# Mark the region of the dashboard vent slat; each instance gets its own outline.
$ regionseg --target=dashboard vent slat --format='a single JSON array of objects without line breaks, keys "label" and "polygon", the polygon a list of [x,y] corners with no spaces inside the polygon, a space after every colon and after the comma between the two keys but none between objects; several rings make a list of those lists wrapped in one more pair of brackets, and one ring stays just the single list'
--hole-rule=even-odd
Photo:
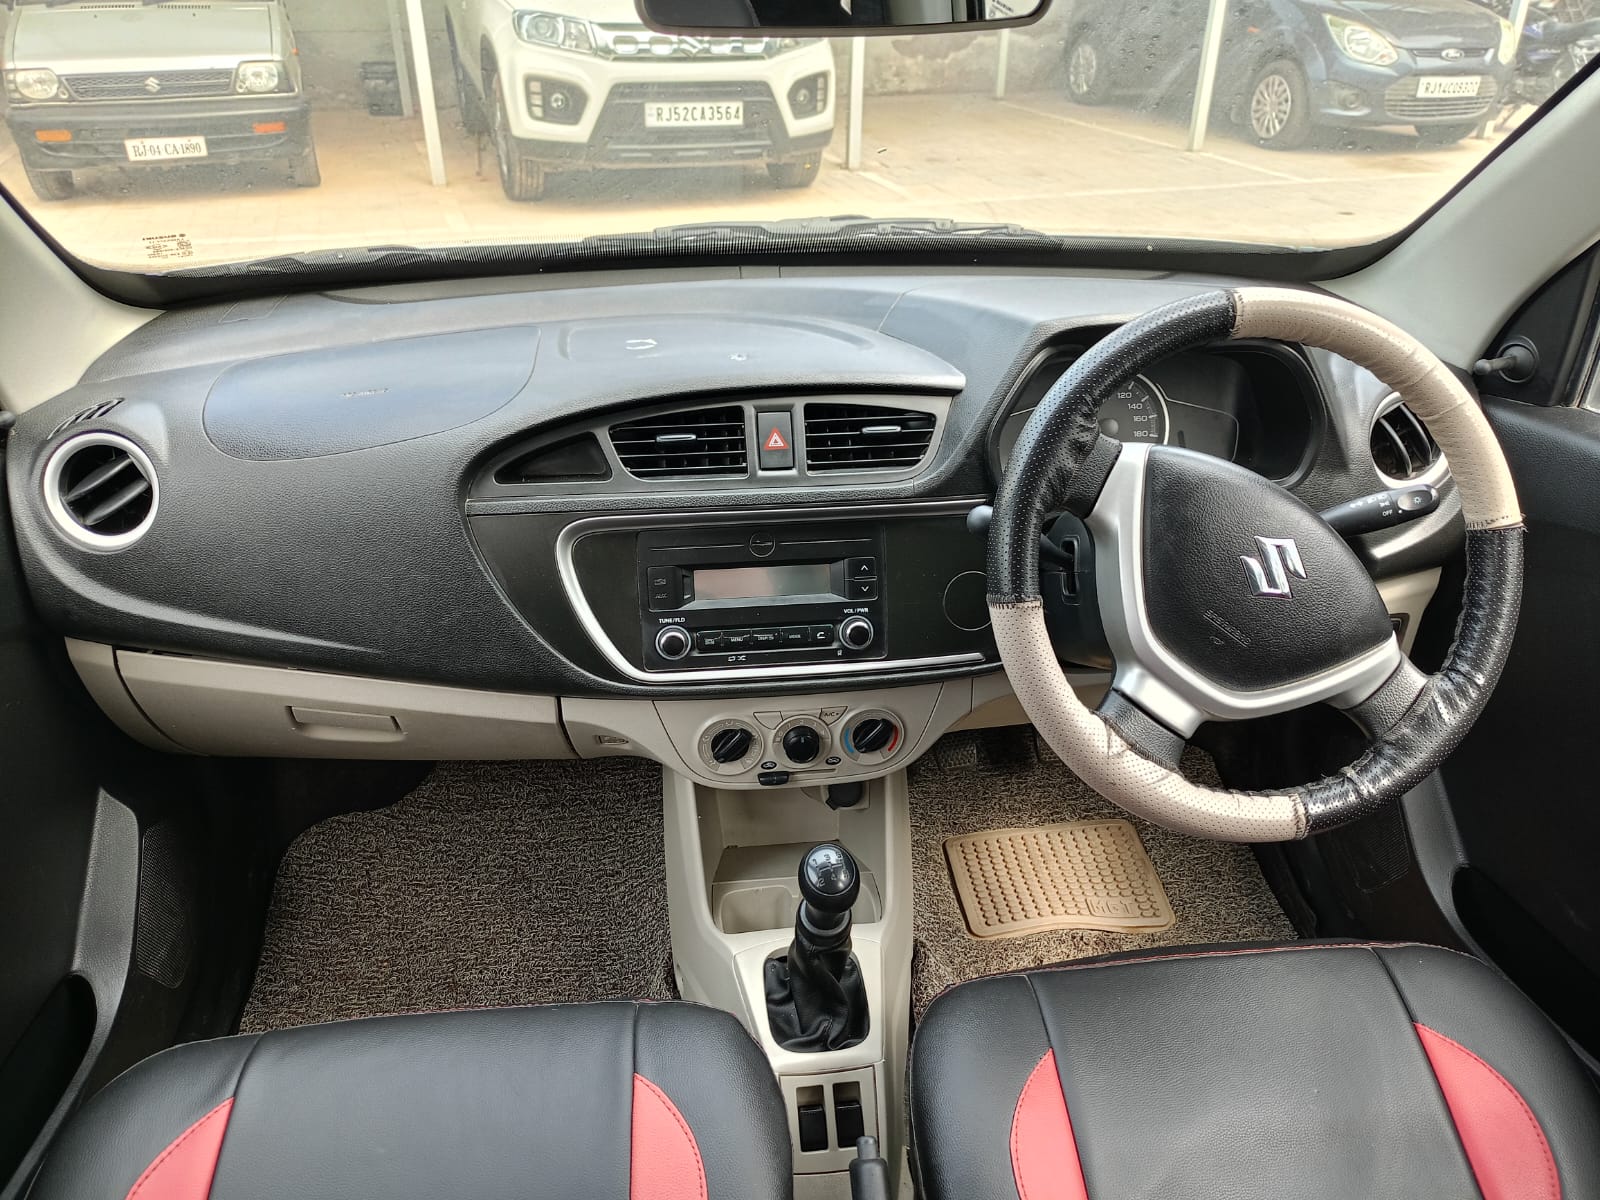
[{"label": "dashboard vent slat", "polygon": [[655,415],[613,425],[608,429],[612,445],[623,467],[637,479],[656,479],[678,477],[743,476],[749,473],[745,413],[740,406],[726,406]]},{"label": "dashboard vent slat", "polygon": [[122,398],[118,397],[105,402],[99,403],[78,412],[69,417],[53,430],[51,436],[55,436],[74,426],[94,420],[107,414],[115,408],[122,402]]},{"label": "dashboard vent slat", "polygon": [[937,419],[933,413],[860,404],[809,403],[805,410],[806,466],[807,472],[901,470],[915,467],[923,461],[933,440]]},{"label": "dashboard vent slat", "polygon": [[1395,406],[1376,419],[1371,432],[1370,447],[1373,461],[1379,472],[1388,478],[1404,483],[1421,477],[1440,460],[1441,452],[1426,428],[1404,403]]}]

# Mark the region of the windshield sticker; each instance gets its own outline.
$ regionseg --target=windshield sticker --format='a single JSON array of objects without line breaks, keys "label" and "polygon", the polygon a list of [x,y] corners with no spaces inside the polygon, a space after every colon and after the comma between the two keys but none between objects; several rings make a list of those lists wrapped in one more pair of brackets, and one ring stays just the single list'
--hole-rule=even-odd
[{"label": "windshield sticker", "polygon": [[175,233],[171,234],[151,235],[143,237],[144,257],[150,261],[164,261],[193,258],[195,253],[193,244],[188,234]]}]

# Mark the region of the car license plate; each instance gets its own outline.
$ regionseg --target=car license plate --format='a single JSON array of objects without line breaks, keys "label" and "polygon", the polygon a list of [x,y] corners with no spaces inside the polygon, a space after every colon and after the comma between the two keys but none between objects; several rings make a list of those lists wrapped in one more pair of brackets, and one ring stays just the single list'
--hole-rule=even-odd
[{"label": "car license plate", "polygon": [[208,148],[206,138],[202,136],[181,136],[161,138],[131,138],[124,141],[127,159],[132,162],[145,162],[208,157]]},{"label": "car license plate", "polygon": [[1417,98],[1453,98],[1478,97],[1481,85],[1481,76],[1425,76],[1418,79]]},{"label": "car license plate", "polygon": [[735,127],[744,125],[744,112],[743,101],[735,102],[647,102],[644,107],[644,124],[648,127]]}]

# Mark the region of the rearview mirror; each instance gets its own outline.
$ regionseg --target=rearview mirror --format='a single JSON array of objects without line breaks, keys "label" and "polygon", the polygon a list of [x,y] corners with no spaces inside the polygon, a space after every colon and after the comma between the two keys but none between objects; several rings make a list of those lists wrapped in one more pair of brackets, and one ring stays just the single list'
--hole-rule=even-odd
[{"label": "rearview mirror", "polygon": [[644,24],[662,33],[715,36],[744,33],[757,28],[765,33],[810,36],[853,36],[890,33],[935,33],[958,29],[963,31],[1031,23],[1044,14],[1051,0],[636,0]]}]

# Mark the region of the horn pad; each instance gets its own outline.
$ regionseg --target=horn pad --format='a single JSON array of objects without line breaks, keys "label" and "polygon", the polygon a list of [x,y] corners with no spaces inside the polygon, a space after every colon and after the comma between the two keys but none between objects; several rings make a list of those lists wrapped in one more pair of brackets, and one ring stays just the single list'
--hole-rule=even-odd
[{"label": "horn pad", "polygon": [[1145,613],[1151,631],[1170,652],[1216,684],[1234,691],[1251,691],[1289,684],[1318,674],[1376,648],[1392,636],[1390,618],[1372,580],[1351,548],[1311,509],[1287,491],[1242,467],[1185,449],[1151,447],[1144,476],[1141,559]]}]

